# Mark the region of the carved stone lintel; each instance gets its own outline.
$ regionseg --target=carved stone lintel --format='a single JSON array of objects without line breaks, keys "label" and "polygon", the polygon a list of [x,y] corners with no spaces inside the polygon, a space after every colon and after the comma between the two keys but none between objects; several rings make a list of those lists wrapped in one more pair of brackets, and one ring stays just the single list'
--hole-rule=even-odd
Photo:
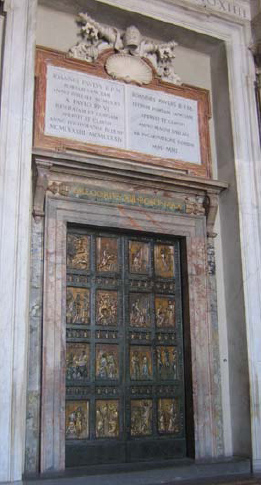
[{"label": "carved stone lintel", "polygon": [[36,221],[45,215],[44,210],[45,195],[48,185],[48,178],[50,169],[53,163],[45,161],[35,161],[35,175],[34,193],[33,202],[33,215]]},{"label": "carved stone lintel", "polygon": [[[118,29],[98,23],[87,14],[81,13],[78,17],[78,22],[81,27],[80,35],[83,39],[70,49],[68,53],[68,56],[89,62],[95,62],[103,51],[109,49],[114,49],[113,59],[114,67],[111,71],[110,63],[106,63],[105,67],[109,75],[115,78],[123,80],[127,82],[133,81],[139,84],[146,84],[146,79],[148,83],[148,75],[145,75],[145,81],[142,81],[144,74],[144,66],[137,62],[139,58],[149,60],[155,70],[158,77],[168,82],[175,84],[181,84],[181,80],[174,70],[173,61],[175,57],[174,53],[177,43],[173,40],[169,42],[161,43],[156,43],[150,40],[142,37],[136,26],[129,26],[124,33]],[[129,66],[130,72],[126,72]],[[119,71],[120,75],[116,75]],[[133,61],[136,57],[136,62]]]},{"label": "carved stone lintel", "polygon": [[216,216],[218,208],[218,201],[219,199],[217,194],[214,194],[208,193],[205,197],[203,205],[204,205],[206,217],[207,229],[207,236],[210,238],[215,238],[218,234],[213,231],[216,218]]}]

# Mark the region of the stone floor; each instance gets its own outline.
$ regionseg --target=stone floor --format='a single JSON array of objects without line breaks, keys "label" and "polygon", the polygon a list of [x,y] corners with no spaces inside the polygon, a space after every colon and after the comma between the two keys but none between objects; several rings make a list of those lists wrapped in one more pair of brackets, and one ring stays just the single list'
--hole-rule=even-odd
[{"label": "stone floor", "polygon": [[74,469],[67,469],[63,472],[59,472],[54,476],[47,475],[23,480],[20,485],[178,485],[224,485],[228,484],[249,485],[254,485],[261,484],[261,476],[257,477],[253,477],[250,473],[250,458],[236,457],[220,460],[214,460],[206,462],[196,462],[188,458],[180,460],[172,460],[167,462],[157,462],[114,465],[99,465],[98,470],[96,466]]},{"label": "stone floor", "polygon": [[250,475],[244,476],[234,476],[205,478],[185,480],[181,479],[178,477],[170,482],[166,482],[163,475],[161,480],[154,481],[153,477],[151,482],[147,481],[148,477],[135,476],[135,475],[126,477],[126,474],[118,474],[120,475],[108,476],[107,475],[101,476],[76,477],[39,480],[24,480],[22,485],[137,485],[156,485],[154,484],[175,485],[179,484],[182,485],[228,485],[232,484],[243,485],[261,485],[261,477],[254,477]]}]

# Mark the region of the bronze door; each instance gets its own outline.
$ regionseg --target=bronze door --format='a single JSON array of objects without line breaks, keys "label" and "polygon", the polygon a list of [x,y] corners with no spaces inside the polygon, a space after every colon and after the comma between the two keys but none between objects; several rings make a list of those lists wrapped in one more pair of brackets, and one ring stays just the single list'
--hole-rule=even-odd
[{"label": "bronze door", "polygon": [[180,255],[179,240],[101,231],[72,226],[68,228],[67,245],[66,371],[66,466],[76,466],[103,463],[114,463],[179,457],[186,456],[184,404],[183,341],[181,297]]}]

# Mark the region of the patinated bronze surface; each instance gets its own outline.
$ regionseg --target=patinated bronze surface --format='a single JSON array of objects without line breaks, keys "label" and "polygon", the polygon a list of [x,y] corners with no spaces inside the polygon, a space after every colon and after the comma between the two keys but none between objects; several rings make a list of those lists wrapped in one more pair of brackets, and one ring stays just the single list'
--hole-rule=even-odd
[{"label": "patinated bronze surface", "polygon": [[181,306],[181,291],[179,257],[179,241],[112,233],[72,227],[68,229],[67,252],[67,292],[66,333],[67,337],[66,358],[66,446],[67,466],[136,460],[169,456],[184,456],[186,451],[184,416],[183,341]]}]

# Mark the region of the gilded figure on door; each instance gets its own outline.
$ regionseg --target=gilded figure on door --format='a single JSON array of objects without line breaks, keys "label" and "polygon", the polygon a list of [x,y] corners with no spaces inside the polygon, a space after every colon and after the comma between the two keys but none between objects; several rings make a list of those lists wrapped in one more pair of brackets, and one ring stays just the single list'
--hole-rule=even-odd
[{"label": "gilded figure on door", "polygon": [[71,380],[85,380],[89,378],[89,360],[90,362],[89,355],[90,355],[89,348],[89,344],[79,343],[67,343],[66,350],[66,379]]},{"label": "gilded figure on door", "polygon": [[117,298],[118,296],[116,291],[108,291],[98,290],[96,293],[96,321],[97,325],[108,326],[117,326]]},{"label": "gilded figure on door", "polygon": [[67,401],[66,404],[65,414],[66,416],[66,426],[65,431],[66,435],[66,439],[85,439],[89,437],[89,401]]},{"label": "gilded figure on door", "polygon": [[156,322],[156,326],[160,328],[169,327],[175,327],[175,305],[174,298],[168,297],[155,296],[155,306]]},{"label": "gilded figure on door", "polygon": [[151,317],[150,302],[149,295],[137,293],[130,293],[130,298],[129,302],[130,306],[130,325],[133,327],[150,327],[151,323]]},{"label": "gilded figure on door", "polygon": [[136,241],[129,241],[129,268],[131,273],[148,274],[149,270],[149,244],[144,242]]},{"label": "gilded figure on door", "polygon": [[181,431],[180,418],[179,407],[179,403],[177,397],[172,399],[158,399],[158,430],[160,434],[176,434]]},{"label": "gilded figure on door", "polygon": [[68,234],[67,239],[67,265],[68,269],[72,269],[87,270],[89,269],[90,249],[90,240],[89,236],[85,235],[80,235]]},{"label": "gilded figure on door", "polygon": [[139,400],[131,400],[131,436],[147,436],[152,434],[152,400],[141,399]]},{"label": "gilded figure on door", "polygon": [[101,237],[97,237],[96,242],[97,270],[103,272],[115,272],[119,270],[118,263],[118,238]]},{"label": "gilded figure on door", "polygon": [[68,287],[67,290],[67,301],[66,318],[67,324],[86,324],[86,325],[90,323],[90,318],[89,309],[90,305],[89,298],[89,289]]},{"label": "gilded figure on door", "polygon": [[178,357],[177,348],[170,346],[163,346],[161,347],[157,347],[156,351],[157,361],[157,369],[158,375],[161,379],[165,380],[172,379],[178,379]]},{"label": "gilded figure on door", "polygon": [[151,348],[144,346],[130,346],[130,376],[131,380],[151,380],[153,375],[152,370],[152,361]]},{"label": "gilded figure on door", "polygon": [[117,438],[119,435],[119,402],[116,400],[96,400],[96,438]]},{"label": "gilded figure on door", "polygon": [[96,345],[96,377],[103,379],[119,379],[119,362],[118,345]]},{"label": "gilded figure on door", "polygon": [[174,278],[174,246],[165,245],[161,244],[156,244],[154,248],[155,271],[156,276],[167,278]]}]

